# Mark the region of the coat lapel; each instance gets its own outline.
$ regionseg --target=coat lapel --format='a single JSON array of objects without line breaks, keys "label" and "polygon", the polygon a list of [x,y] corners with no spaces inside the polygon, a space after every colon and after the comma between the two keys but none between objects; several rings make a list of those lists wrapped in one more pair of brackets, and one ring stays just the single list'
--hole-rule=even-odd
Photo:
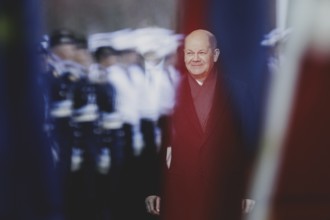
[{"label": "coat lapel", "polygon": [[203,141],[203,145],[207,140],[214,132],[218,132],[216,128],[221,122],[221,117],[223,117],[223,115],[227,107],[228,107],[229,97],[228,95],[223,89],[222,83],[219,77],[217,79],[215,93],[210,113],[208,119],[204,135]]}]

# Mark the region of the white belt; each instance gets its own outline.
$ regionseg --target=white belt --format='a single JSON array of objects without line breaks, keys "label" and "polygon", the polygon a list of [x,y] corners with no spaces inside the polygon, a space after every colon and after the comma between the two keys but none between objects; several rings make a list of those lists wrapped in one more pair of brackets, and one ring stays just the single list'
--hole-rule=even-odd
[{"label": "white belt", "polygon": [[117,113],[111,113],[107,114],[103,114],[102,116],[102,119],[101,124],[102,128],[107,129],[120,129],[123,125],[123,121],[119,114]]},{"label": "white belt", "polygon": [[94,121],[98,118],[98,114],[96,113],[89,113],[87,114],[82,114],[78,116],[74,116],[73,119],[74,122],[89,122]]},{"label": "white belt", "polygon": [[78,122],[89,122],[94,121],[98,118],[98,114],[97,110],[98,110],[97,106],[94,104],[88,104],[74,111],[73,121]]},{"label": "white belt", "polygon": [[71,116],[72,112],[72,106],[73,104],[71,100],[63,100],[65,101],[61,101],[53,103],[53,105],[51,109],[50,114],[53,117],[59,118],[63,117],[67,117]]}]

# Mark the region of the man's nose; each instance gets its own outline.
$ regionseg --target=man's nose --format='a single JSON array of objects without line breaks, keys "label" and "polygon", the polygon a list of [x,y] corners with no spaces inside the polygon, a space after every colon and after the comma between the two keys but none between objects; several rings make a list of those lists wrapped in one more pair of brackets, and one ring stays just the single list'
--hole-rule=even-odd
[{"label": "man's nose", "polygon": [[194,54],[193,59],[193,61],[199,61],[200,59],[198,54],[196,54],[198,53]]}]

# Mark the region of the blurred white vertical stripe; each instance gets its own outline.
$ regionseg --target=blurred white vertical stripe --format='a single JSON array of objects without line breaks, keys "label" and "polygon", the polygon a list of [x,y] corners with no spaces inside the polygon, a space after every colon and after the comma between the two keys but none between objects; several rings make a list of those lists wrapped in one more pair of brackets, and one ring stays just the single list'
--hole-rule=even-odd
[{"label": "blurred white vertical stripe", "polygon": [[277,0],[276,3],[276,28],[283,30],[287,28],[287,18],[288,4],[289,0]]}]

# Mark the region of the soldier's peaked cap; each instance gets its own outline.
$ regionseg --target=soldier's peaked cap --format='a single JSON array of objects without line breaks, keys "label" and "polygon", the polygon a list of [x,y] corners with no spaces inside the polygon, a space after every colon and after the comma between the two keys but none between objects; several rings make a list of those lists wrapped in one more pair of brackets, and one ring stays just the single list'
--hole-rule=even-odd
[{"label": "soldier's peaked cap", "polygon": [[50,47],[52,47],[63,44],[76,44],[77,40],[76,37],[72,31],[67,29],[59,29],[52,32],[49,38],[49,43]]}]

